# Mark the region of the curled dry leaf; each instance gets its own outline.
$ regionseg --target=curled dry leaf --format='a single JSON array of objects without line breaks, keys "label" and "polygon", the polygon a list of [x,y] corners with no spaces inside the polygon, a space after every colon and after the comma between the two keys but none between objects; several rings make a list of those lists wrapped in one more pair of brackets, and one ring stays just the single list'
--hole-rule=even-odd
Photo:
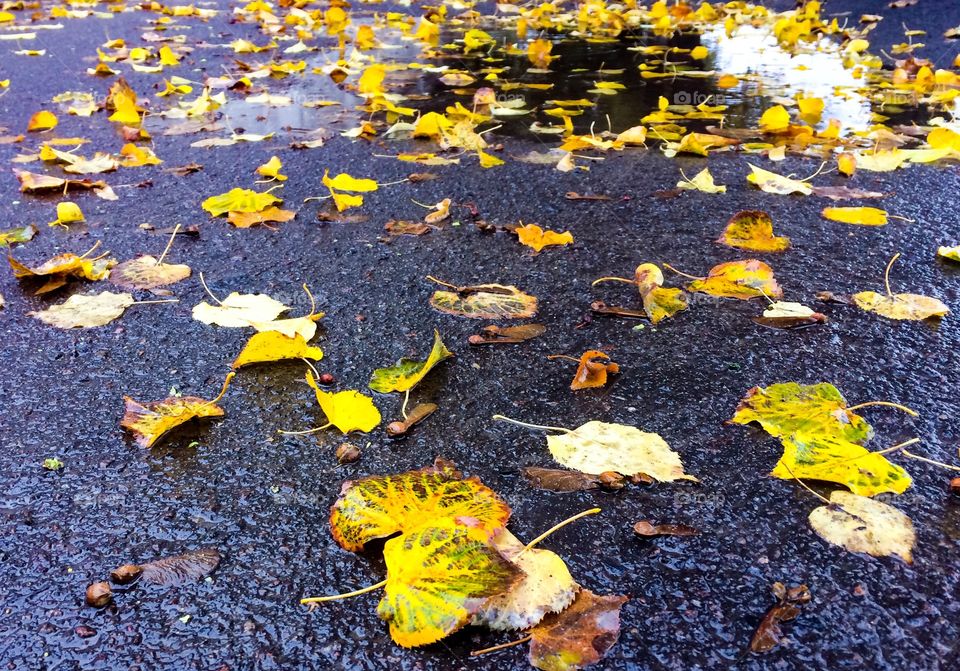
[{"label": "curled dry leaf", "polygon": [[639,264],[635,271],[635,280],[643,302],[644,310],[651,323],[656,324],[665,319],[673,316],[688,307],[687,294],[679,288],[663,288],[664,278],[662,272],[657,265],[649,263]]},{"label": "curled dry leaf", "polygon": [[49,292],[64,286],[70,278],[76,278],[97,281],[107,278],[109,269],[115,264],[114,260],[105,258],[91,259],[70,253],[65,253],[54,256],[37,267],[29,267],[8,255],[8,261],[17,279],[44,280],[44,284],[33,293],[38,295]]},{"label": "curled dry leaf", "polygon": [[228,214],[228,222],[238,228],[249,228],[258,224],[281,223],[292,220],[296,215],[295,211],[280,209],[275,206],[271,206],[261,211],[251,212],[242,212],[230,211]]},{"label": "curled dry leaf", "polygon": [[11,247],[17,243],[24,243],[30,241],[38,231],[35,225],[31,225],[9,229],[4,231],[0,231],[0,248],[7,247]]},{"label": "curled dry leaf", "polygon": [[433,643],[462,628],[485,602],[487,598],[511,589],[521,575],[520,570],[502,556],[490,542],[488,532],[484,529],[459,523],[449,518],[442,518],[385,542],[383,553],[387,569],[385,592],[377,608],[378,615],[389,623],[390,635],[398,645],[408,648]]},{"label": "curled dry leaf", "polygon": [[120,317],[126,309],[135,303],[132,295],[125,293],[104,292],[93,295],[72,295],[64,303],[52,306],[43,311],[33,311],[28,314],[49,325],[63,329],[96,327],[105,325]]},{"label": "curled dry leaf", "polygon": [[426,215],[424,218],[425,223],[432,225],[438,224],[446,219],[450,216],[450,209],[452,202],[448,197],[433,206],[433,211]]},{"label": "curled dry leaf", "polygon": [[149,255],[121,263],[110,272],[109,281],[122,288],[131,290],[138,289],[151,289],[176,283],[185,279],[191,275],[191,269],[188,265],[176,264],[158,263],[156,258]]},{"label": "curled dry leaf", "polygon": [[190,581],[198,580],[205,577],[217,568],[221,560],[221,556],[218,550],[208,548],[159,559],[139,565],[141,581],[163,586],[180,585]]},{"label": "curled dry leaf", "polygon": [[809,514],[809,523],[816,533],[829,543],[843,547],[852,552],[862,552],[878,557],[895,555],[912,564],[912,551],[915,541],[915,535],[911,519],[900,511],[885,503],[852,493],[839,490],[831,493],[830,504],[816,508]]},{"label": "curled dry leaf", "polygon": [[595,301],[591,303],[591,311],[596,314],[603,316],[628,318],[637,319],[648,319],[649,317],[645,311],[618,307],[614,306],[608,306],[604,301]]},{"label": "curled dry leaf", "polygon": [[533,548],[525,551],[524,546],[509,530],[500,529],[491,541],[501,555],[521,570],[521,576],[509,590],[488,598],[473,616],[472,624],[486,626],[493,630],[504,631],[527,629],[537,624],[549,613],[560,613],[575,600],[579,588],[561,557],[555,553],[548,550]]},{"label": "curled dry leaf", "polygon": [[381,393],[389,393],[395,391],[406,391],[412,388],[422,380],[438,363],[454,355],[443,343],[437,330],[435,330],[433,346],[430,353],[425,361],[417,361],[410,359],[402,358],[393,366],[374,370],[369,385],[372,390]]},{"label": "curled dry leaf", "polygon": [[738,212],[732,216],[718,242],[728,246],[752,251],[771,252],[778,252],[786,250],[790,244],[789,238],[775,236],[773,232],[773,223],[769,214],[762,211],[748,210]]},{"label": "curled dry leaf", "polygon": [[510,507],[475,477],[465,479],[450,465],[439,460],[436,465],[418,470],[388,476],[370,476],[357,480],[344,482],[339,497],[331,509],[330,526],[333,537],[345,550],[358,553],[370,541],[390,536],[398,532],[408,532],[443,519],[470,521],[475,528],[485,532],[488,538],[497,530],[504,527],[510,515]]},{"label": "curled dry leaf", "polygon": [[800,607],[810,601],[811,597],[808,586],[802,585],[788,588],[780,582],[775,582],[772,588],[773,595],[777,599],[777,603],[768,609],[751,640],[750,651],[757,653],[767,652],[775,647],[781,642],[783,634],[779,624],[794,620],[800,613]]},{"label": "curled dry leaf", "polygon": [[403,220],[390,220],[384,225],[384,230],[391,235],[397,236],[402,235],[418,236],[426,234],[430,231],[430,226],[426,224],[418,222]]},{"label": "curled dry leaf", "polygon": [[688,291],[704,293],[721,297],[727,297],[745,300],[761,296],[776,299],[782,298],[784,292],[773,276],[773,268],[761,261],[753,259],[722,263],[711,268],[706,278],[694,280],[688,287]]},{"label": "curled dry leaf", "polygon": [[696,535],[700,532],[691,526],[680,524],[654,524],[647,520],[640,520],[634,524],[633,529],[634,533],[639,536],[652,537],[668,535],[675,536],[691,536]]},{"label": "curled dry leaf", "polygon": [[330,425],[334,426],[344,434],[357,430],[367,433],[373,430],[381,421],[381,415],[371,398],[355,390],[349,390],[332,393],[320,389],[310,370],[306,374],[306,380],[308,384],[315,392],[316,398]]},{"label": "curled dry leaf", "polygon": [[501,327],[490,325],[483,328],[480,334],[471,335],[467,341],[472,345],[505,344],[516,344],[540,336],[546,331],[546,327],[540,324],[526,324],[510,327]]},{"label": "curled dry leaf", "polygon": [[574,240],[572,234],[568,231],[561,233],[554,231],[546,230],[535,224],[527,224],[516,228],[515,231],[517,233],[520,243],[533,249],[535,253],[539,253],[545,246],[561,246],[573,244]]},{"label": "curled dry leaf", "polygon": [[102,189],[107,187],[107,183],[101,180],[97,181],[86,179],[79,180],[75,179],[67,179],[20,170],[14,169],[15,174],[20,184],[20,192],[39,192],[58,191],[63,192],[73,189]]},{"label": "curled dry leaf", "polygon": [[643,432],[635,427],[625,425],[591,421],[572,431],[559,435],[547,435],[548,448],[555,460],[566,467],[590,474],[598,475],[607,471],[613,471],[628,476],[644,473],[662,482],[681,480],[698,481],[695,477],[685,473],[680,458],[658,434]]},{"label": "curled dry leaf", "polygon": [[606,385],[608,380],[608,374],[619,374],[619,366],[610,360],[609,356],[602,351],[594,350],[588,350],[581,356],[578,367],[570,386],[572,390],[602,387]]},{"label": "curled dry leaf", "polygon": [[562,493],[595,489],[601,485],[597,476],[588,474],[573,470],[553,469],[537,467],[525,467],[522,472],[532,487]]},{"label": "curled dry leaf", "polygon": [[796,193],[803,195],[810,195],[814,190],[808,183],[780,175],[757,167],[748,163],[752,171],[746,180],[763,191],[774,194],[785,195]]},{"label": "curled dry leaf", "polygon": [[677,183],[677,189],[684,190],[694,190],[712,194],[722,193],[726,193],[726,186],[715,184],[714,179],[708,168],[704,168],[692,178],[688,178],[684,177],[681,181]]},{"label": "curled dry leaf", "polygon": [[469,318],[493,320],[498,319],[517,319],[534,317],[538,306],[536,297],[526,294],[514,286],[494,284],[472,286],[452,287],[453,291],[437,290],[430,299],[430,305],[441,312]]},{"label": "curled dry leaf", "polygon": [[533,666],[544,671],[570,671],[583,668],[602,659],[618,640],[620,628],[620,609],[629,599],[625,596],[600,596],[586,589],[581,589],[572,605],[560,613],[547,615],[542,622],[530,631],[531,636],[529,660]]},{"label": "curled dry leaf", "polygon": [[302,359],[321,360],[323,356],[321,348],[309,345],[305,339],[299,334],[294,334],[292,338],[277,331],[264,331],[253,335],[233,362],[231,367],[235,369],[252,364],[294,359]]},{"label": "curled dry leaf", "polygon": [[[960,246],[939,246],[937,252],[938,257],[949,261],[960,262]],[[0,234],[0,246],[3,246],[2,239],[2,234]]]}]

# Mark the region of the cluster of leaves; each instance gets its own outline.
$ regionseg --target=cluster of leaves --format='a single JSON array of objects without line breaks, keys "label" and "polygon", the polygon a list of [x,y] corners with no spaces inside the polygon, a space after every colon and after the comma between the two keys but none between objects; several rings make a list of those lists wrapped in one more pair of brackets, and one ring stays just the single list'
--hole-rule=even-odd
[{"label": "cluster of leaves", "polygon": [[[392,639],[405,648],[434,643],[470,623],[501,631],[526,630],[529,634],[518,642],[530,641],[530,663],[540,669],[577,669],[599,660],[615,642],[619,631],[619,610],[627,597],[597,595],[579,586],[558,554],[534,547],[542,538],[525,545],[505,528],[511,513],[509,506],[475,477],[465,478],[448,462],[438,459],[434,466],[395,475],[369,477],[345,483],[331,511],[330,526],[334,538],[346,551],[359,552],[373,540],[388,538],[382,549],[388,575],[381,585],[385,590],[376,612],[388,623]],[[312,604],[340,597],[305,598],[302,602]]]}]

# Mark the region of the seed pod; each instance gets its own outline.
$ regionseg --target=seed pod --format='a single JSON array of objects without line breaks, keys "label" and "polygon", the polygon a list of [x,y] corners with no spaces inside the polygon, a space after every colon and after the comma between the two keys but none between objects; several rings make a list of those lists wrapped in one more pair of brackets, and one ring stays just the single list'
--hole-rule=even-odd
[{"label": "seed pod", "polygon": [[620,490],[626,486],[626,480],[623,475],[612,471],[607,471],[598,475],[598,480],[603,488],[611,490]]},{"label": "seed pod", "polygon": [[97,608],[101,608],[106,606],[112,601],[113,597],[112,590],[108,582],[101,581],[90,584],[87,588],[85,598],[88,605]]},{"label": "seed pod", "polygon": [[361,455],[360,449],[350,443],[344,443],[337,447],[335,455],[339,463],[342,464],[352,463],[358,460]]},{"label": "seed pod", "polygon": [[319,378],[319,384],[327,386],[333,385],[336,380],[332,374],[328,373],[322,373]]},{"label": "seed pod", "polygon": [[960,497],[960,477],[956,477],[951,480],[950,487],[953,495]]}]

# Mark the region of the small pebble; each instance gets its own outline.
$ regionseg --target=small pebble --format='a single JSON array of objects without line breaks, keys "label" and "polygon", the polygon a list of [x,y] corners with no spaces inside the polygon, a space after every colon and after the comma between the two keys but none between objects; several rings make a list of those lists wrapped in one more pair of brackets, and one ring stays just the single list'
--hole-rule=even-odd
[{"label": "small pebble", "polygon": [[337,449],[335,454],[337,459],[340,464],[352,463],[358,460],[361,455],[359,448],[349,443],[342,443]]}]

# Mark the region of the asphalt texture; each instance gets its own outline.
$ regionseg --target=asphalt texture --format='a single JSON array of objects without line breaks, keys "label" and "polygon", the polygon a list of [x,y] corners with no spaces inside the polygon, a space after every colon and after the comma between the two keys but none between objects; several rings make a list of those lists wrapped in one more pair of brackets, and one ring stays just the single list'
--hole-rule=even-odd
[{"label": "asphalt texture", "polygon": [[[960,174],[955,167],[917,166],[891,174],[825,175],[815,181],[886,192],[881,207],[909,219],[873,229],[823,221],[824,198],[767,195],[747,186],[745,159],[734,155],[667,160],[657,150],[613,153],[572,174],[512,160],[490,171],[469,164],[431,168],[373,156],[429,143],[373,144],[334,136],[323,149],[291,151],[289,133],[275,139],[214,149],[190,149],[194,137],[155,135],[155,150],[165,164],[106,176],[120,197],[115,203],[76,193],[89,222],[66,230],[46,227],[58,198],[19,194],[12,173],[2,178],[4,227],[36,223],[42,230],[35,240],[12,250],[17,259],[35,264],[62,250],[82,253],[98,240],[120,260],[162,251],[175,224],[199,227],[199,237],[179,236],[168,259],[192,266],[194,277],[171,288],[179,304],[134,306],[109,326],[68,332],[50,328],[26,315],[73,293],[102,289],[75,285],[52,298],[34,297],[7,272],[0,273],[6,308],[0,311],[0,574],[5,593],[0,611],[0,660],[6,669],[301,669],[506,670],[526,667],[524,646],[473,660],[469,651],[511,639],[472,627],[423,650],[398,649],[376,615],[376,593],[306,612],[298,598],[351,590],[383,579],[384,566],[376,551],[356,556],[340,549],[328,533],[327,512],[344,479],[423,467],[440,454],[492,487],[513,507],[510,529],[528,539],[571,514],[598,505],[604,513],[566,528],[547,541],[582,585],[598,593],[628,594],[619,642],[595,669],[905,670],[951,671],[960,667],[960,499],[949,497],[946,470],[900,458],[916,483],[893,503],[912,518],[917,534],[914,564],[848,553],[819,539],[805,520],[818,501],[798,484],[767,477],[780,453],[778,442],[757,429],[724,425],[749,387],[784,381],[833,382],[852,404],[882,398],[918,409],[918,419],[887,409],[863,410],[876,431],[873,450],[920,436],[919,454],[955,462],[959,439],[960,327],[954,314],[937,323],[893,322],[850,306],[818,303],[816,292],[882,291],[884,266],[896,251],[904,254],[890,275],[896,289],[934,296],[960,308],[960,269],[934,259],[936,246],[960,242],[956,211]],[[178,430],[152,451],[138,448],[119,426],[125,394],[142,401],[163,399],[171,390],[211,398],[250,333],[193,321],[189,309],[207,298],[196,276],[202,271],[214,293],[263,292],[307,313],[306,281],[323,311],[320,370],[334,374],[338,389],[365,389],[371,370],[404,356],[425,357],[435,328],[455,354],[416,388],[411,400],[436,402],[441,409],[402,441],[389,440],[382,430],[348,437],[363,450],[358,463],[337,467],[333,450],[345,439],[333,430],[313,437],[281,437],[276,430],[309,428],[323,420],[298,362],[242,369],[222,402],[226,418]],[[829,315],[827,325],[795,331],[768,330],[753,323],[759,303],[697,297],[690,309],[654,328],[639,322],[589,317],[592,300],[640,308],[632,287],[589,284],[600,275],[629,275],[639,262],[666,262],[693,275],[746,255],[714,243],[729,216],[742,209],[764,209],[793,244],[787,253],[765,255],[787,295]],[[553,466],[542,434],[491,421],[496,413],[535,423],[574,427],[592,419],[630,424],[663,435],[702,483],[627,487],[622,491],[557,494],[532,489],[519,472],[526,465]],[[17,130],[55,94],[77,88],[104,94],[109,83],[81,75],[95,46],[109,37],[136,38],[147,15],[127,14],[42,36],[46,58],[2,57],[21,85],[0,99],[1,124]],[[432,311],[427,273],[457,284],[511,283],[538,297],[545,335],[524,345],[472,348],[466,338],[484,324]],[[209,580],[168,588],[137,586],[118,593],[114,605],[99,611],[84,605],[84,589],[116,566],[204,547],[219,548],[224,559]],[[252,170],[274,153],[285,163],[284,199],[299,215],[277,229],[236,230],[199,209],[202,198],[253,182]],[[391,183],[415,171],[437,172],[439,180],[391,185],[366,196],[362,222],[317,222],[320,178],[326,168]],[[808,584],[814,598],[786,629],[787,643],[761,656],[746,651],[776,581]],[[623,370],[607,388],[574,393],[568,388],[574,367],[545,357],[596,348],[608,352]],[[489,224],[535,223],[574,233],[575,246],[531,255],[510,233],[479,231],[467,203]],[[424,236],[380,241],[388,219],[419,219],[423,203],[454,201],[452,222]],[[107,123],[63,117],[59,134],[89,136],[97,148],[115,151],[121,143]],[[702,533],[693,538],[636,539],[630,527],[640,519],[693,525]],[[217,43],[257,35],[252,27],[217,21],[192,25],[189,39]],[[656,196],[707,165],[728,193]],[[533,138],[502,136],[505,158],[546,148]],[[400,417],[400,397],[378,396],[385,421]],[[789,158],[778,171],[810,174],[818,162]],[[162,170],[193,161],[204,169],[180,178]],[[611,195],[610,201],[569,201],[568,191]],[[40,467],[46,457],[60,457],[66,467],[56,474]],[[133,75],[133,88],[145,91],[158,77]],[[886,3],[850,3],[857,12],[875,11]],[[0,156],[8,166],[17,147],[4,144]],[[211,55],[203,66],[216,73],[222,63]],[[928,20],[923,8],[902,10]]]}]

